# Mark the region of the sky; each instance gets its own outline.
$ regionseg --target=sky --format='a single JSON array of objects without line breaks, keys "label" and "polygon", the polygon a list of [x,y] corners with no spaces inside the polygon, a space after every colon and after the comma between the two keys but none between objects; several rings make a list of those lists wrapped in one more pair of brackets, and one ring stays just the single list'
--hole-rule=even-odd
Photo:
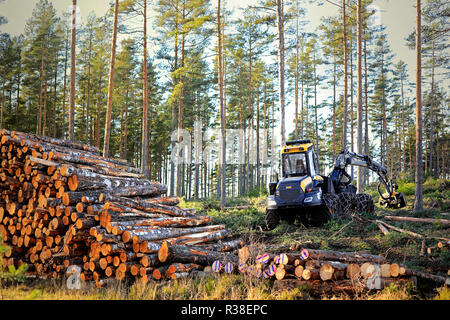
[{"label": "sky", "polygon": [[[415,51],[407,48],[405,38],[414,30],[416,19],[415,0],[375,0],[373,9],[377,11],[377,21],[386,26],[386,32],[389,44],[395,56],[394,63],[401,59],[407,63],[411,82],[415,82]],[[0,15],[5,16],[8,20],[7,24],[0,26],[0,31],[9,33],[13,35],[17,35],[24,32],[24,28],[26,21],[32,14],[33,9],[39,0],[4,0],[0,5]],[[310,22],[308,28],[315,29],[319,24],[322,16],[332,16],[337,14],[340,8],[334,4],[340,4],[341,0],[323,0],[323,5],[311,4],[304,0],[306,11],[306,17]],[[102,15],[108,10],[110,0],[78,0],[77,4],[79,8],[82,21],[93,11],[98,16]],[[257,0],[226,0],[227,9],[235,9],[235,14],[239,15],[239,8],[249,5],[257,3]],[[69,10],[72,1],[66,0],[51,0],[59,15],[63,12]],[[322,90],[318,96],[318,104],[330,95],[330,90]],[[288,133],[292,131],[294,127],[293,121],[286,121],[286,132]],[[294,107],[294,103],[288,103],[286,114],[293,114]],[[150,14],[150,20],[154,19],[154,15]]]}]

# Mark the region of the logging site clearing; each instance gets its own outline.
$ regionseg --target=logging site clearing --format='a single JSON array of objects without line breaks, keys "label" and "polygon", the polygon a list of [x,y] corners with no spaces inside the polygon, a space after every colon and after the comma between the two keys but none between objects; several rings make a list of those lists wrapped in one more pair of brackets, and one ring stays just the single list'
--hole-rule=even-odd
[{"label": "logging site clearing", "polygon": [[[449,1],[437,0],[318,0],[301,1],[113,0],[105,1],[0,0],[0,300],[145,300],[145,315],[151,317],[159,311],[167,318],[190,316],[278,319],[281,311],[306,317],[305,311],[354,316],[352,307],[340,313],[336,308],[308,308],[303,301],[344,300],[450,300],[450,174],[448,169],[449,131]],[[116,302],[107,308],[95,307],[106,318],[104,311],[126,311],[128,316],[140,308],[122,308]],[[53,312],[54,308],[14,308],[10,311]],[[293,312],[286,311],[287,300],[297,300]],[[281,309],[272,308],[270,300],[284,301]],[[79,304],[67,310],[88,313]],[[184,300],[182,308],[174,307],[174,300]],[[372,305],[367,311],[386,314]],[[209,307],[202,300],[217,300]]]},{"label": "logging site clearing", "polygon": [[[142,178],[138,170],[119,160],[102,157],[94,147],[72,142],[2,129],[0,138],[2,157],[0,172],[2,195],[0,211],[1,259],[2,264],[0,299],[260,299],[449,299],[449,204],[450,185],[448,181],[429,178],[424,182],[424,212],[413,212],[410,205],[398,210],[378,206],[369,213],[353,209],[319,226],[306,225],[301,221],[282,221],[274,228],[268,231],[265,219],[266,193],[228,199],[227,207],[222,210],[218,199],[192,201],[166,196],[168,186]],[[414,184],[399,183],[398,191],[403,193],[407,204],[413,203]],[[365,191],[375,199],[378,193],[374,185]]]}]

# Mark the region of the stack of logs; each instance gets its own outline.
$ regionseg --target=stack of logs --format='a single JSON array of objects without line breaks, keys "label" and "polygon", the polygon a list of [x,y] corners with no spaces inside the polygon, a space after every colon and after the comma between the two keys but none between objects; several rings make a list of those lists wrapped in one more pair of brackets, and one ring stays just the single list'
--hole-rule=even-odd
[{"label": "stack of logs", "polygon": [[167,191],[166,185],[144,179],[140,171],[122,160],[102,157],[98,149],[89,145],[3,129],[0,133],[0,237],[9,249],[0,262],[0,267],[28,265],[28,276],[57,278],[65,274],[69,267],[72,272],[75,268],[82,281],[94,280],[99,287],[112,279],[137,279],[145,283],[150,279],[175,278],[187,275],[190,271],[202,269],[216,259],[237,261],[237,254],[231,253],[241,247],[241,241],[233,238],[224,225],[212,225],[210,217],[196,214],[194,210],[179,208],[177,199],[163,196]]},{"label": "stack of logs", "polygon": [[332,290],[353,292],[357,289],[381,289],[392,283],[400,283],[411,282],[415,285],[417,277],[427,279],[443,285],[450,285],[450,278],[430,274],[410,269],[403,265],[388,262],[385,257],[366,253],[344,252],[325,250],[309,249],[305,248],[298,252],[276,254],[268,253],[258,253],[246,246],[238,250],[239,263],[235,269],[228,263],[216,260],[212,265],[213,271],[226,273],[239,272],[250,277],[281,280],[286,279],[296,279],[298,285],[302,283],[308,283],[322,290],[328,288]]}]

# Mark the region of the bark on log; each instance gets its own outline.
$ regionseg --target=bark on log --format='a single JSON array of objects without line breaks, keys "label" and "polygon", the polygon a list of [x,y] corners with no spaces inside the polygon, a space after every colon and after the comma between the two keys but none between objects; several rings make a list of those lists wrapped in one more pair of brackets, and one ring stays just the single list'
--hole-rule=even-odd
[{"label": "bark on log", "polygon": [[73,149],[83,150],[84,151],[99,155],[100,153],[99,148],[78,142],[66,140],[43,136],[40,136],[29,133],[25,133],[17,131],[9,131],[5,129],[2,129],[2,135],[8,135],[15,138],[20,138],[33,140],[38,142],[43,141],[47,143]]},{"label": "bark on log", "polygon": [[342,252],[326,250],[306,249],[302,249],[302,256],[306,255],[309,259],[320,260],[337,261],[351,263],[360,263],[369,262],[380,263],[384,263],[387,261],[384,257],[376,255],[359,253],[346,252]]},{"label": "bark on log", "polygon": [[155,213],[162,214],[170,216],[187,217],[191,217],[195,216],[195,210],[182,209],[177,207],[143,201],[134,200],[123,197],[118,197],[110,195],[105,195],[105,200],[109,202],[115,202],[121,204],[130,208],[139,210],[144,212],[151,213]]},{"label": "bark on log", "polygon": [[135,226],[141,226],[164,227],[180,227],[199,226],[204,225],[210,222],[211,218],[208,216],[202,216],[198,218],[176,217],[166,217],[147,219],[139,219],[135,220],[121,221],[111,222],[111,226],[116,227],[127,227],[122,230],[132,229]]},{"label": "bark on log", "polygon": [[217,251],[222,252],[227,252],[231,251],[236,250],[243,245],[243,241],[239,239],[228,241],[223,241],[219,240],[219,241],[212,243],[196,244],[207,250]]},{"label": "bark on log", "polygon": [[125,231],[122,235],[122,239],[124,242],[128,242],[132,240],[135,242],[142,241],[152,241],[159,240],[187,235],[189,234],[200,233],[207,231],[223,230],[226,227],[223,225],[213,225],[209,226],[190,228],[172,228],[154,227],[150,227],[143,231]]},{"label": "bark on log", "polygon": [[385,235],[389,234],[389,230],[382,224],[381,223],[377,223],[377,225],[381,232]]},{"label": "bark on log", "polygon": [[199,264],[204,266],[211,265],[214,261],[219,260],[223,263],[228,262],[237,263],[238,259],[237,255],[216,252],[214,251],[202,251],[193,249],[188,246],[174,245],[164,241],[160,248],[158,252],[158,258],[162,263],[167,262],[175,262],[194,263]]},{"label": "bark on log", "polygon": [[415,233],[411,231],[396,227],[388,224],[383,221],[377,220],[376,221],[376,222],[381,224],[390,229],[403,233],[407,234],[416,238],[423,239],[424,239],[424,236],[420,234]]},{"label": "bark on log", "polygon": [[424,223],[438,223],[448,225],[450,224],[450,220],[444,219],[423,218],[408,217],[402,216],[401,216],[385,216],[386,219],[397,221],[415,222]]},{"label": "bark on log", "polygon": [[435,275],[425,272],[417,270],[406,268],[406,272],[403,274],[406,276],[415,276],[419,278],[430,280],[437,283],[442,284],[450,285],[450,277],[447,277]]},{"label": "bark on log", "polygon": [[78,170],[71,170],[77,173],[75,174],[65,174],[60,170],[61,174],[68,177],[68,184],[71,191],[82,190],[110,190],[121,189],[120,191],[126,190],[128,194],[133,194],[133,189],[142,190],[142,193],[153,195],[159,195],[168,191],[165,186],[158,183],[153,183],[147,180],[142,180],[130,178],[122,178],[99,174],[85,170],[76,169]]},{"label": "bark on log", "polygon": [[181,245],[198,246],[204,243],[208,243],[208,242],[221,240],[228,237],[232,237],[232,233],[228,230],[216,230],[214,231],[208,231],[200,233],[185,235],[174,238],[170,238],[166,239],[166,241],[176,245]]},{"label": "bark on log", "polygon": [[320,278],[320,270],[318,269],[304,269],[302,274],[302,278],[305,280],[315,280]]},{"label": "bark on log", "polygon": [[200,270],[204,268],[198,264],[191,263],[191,264],[176,263],[169,265],[165,273],[165,277],[169,279],[171,275],[175,273],[191,272],[193,270]]}]

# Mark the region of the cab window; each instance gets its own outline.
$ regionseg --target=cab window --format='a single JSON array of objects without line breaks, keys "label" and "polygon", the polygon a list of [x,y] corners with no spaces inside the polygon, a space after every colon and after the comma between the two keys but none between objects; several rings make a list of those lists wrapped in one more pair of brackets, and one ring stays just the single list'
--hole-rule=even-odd
[{"label": "cab window", "polygon": [[285,154],[283,157],[283,167],[284,175],[287,176],[303,176],[308,175],[306,154],[302,153],[296,153],[292,154]]}]

